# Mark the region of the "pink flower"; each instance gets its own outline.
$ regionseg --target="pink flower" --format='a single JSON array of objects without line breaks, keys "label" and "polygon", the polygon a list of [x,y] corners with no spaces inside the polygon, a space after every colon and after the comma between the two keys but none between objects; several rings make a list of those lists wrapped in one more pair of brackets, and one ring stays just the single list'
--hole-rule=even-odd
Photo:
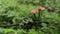
[{"label": "pink flower", "polygon": [[37,10],[42,11],[46,9],[43,7],[39,7],[39,9]]},{"label": "pink flower", "polygon": [[34,9],[31,11],[31,14],[36,14],[37,11]]}]

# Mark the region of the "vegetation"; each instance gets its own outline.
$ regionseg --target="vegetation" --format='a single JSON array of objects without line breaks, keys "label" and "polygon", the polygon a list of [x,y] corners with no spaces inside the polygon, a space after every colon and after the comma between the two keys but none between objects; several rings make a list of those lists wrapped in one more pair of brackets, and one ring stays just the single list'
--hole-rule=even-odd
[{"label": "vegetation", "polygon": [[0,0],[0,34],[59,34],[60,32],[60,6],[59,2],[60,0]]}]

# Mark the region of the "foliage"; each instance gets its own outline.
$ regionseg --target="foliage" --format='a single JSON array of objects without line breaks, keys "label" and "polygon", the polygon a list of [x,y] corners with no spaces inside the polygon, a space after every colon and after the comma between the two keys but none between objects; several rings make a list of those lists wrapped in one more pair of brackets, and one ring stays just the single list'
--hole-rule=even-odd
[{"label": "foliage", "polygon": [[[59,33],[60,27],[60,10],[59,5],[60,7],[59,0],[56,0],[54,3],[53,0],[48,0],[50,1],[44,0],[0,0],[0,25],[1,29],[0,30],[0,34],[59,34],[60,32]],[[37,10],[37,13],[35,14],[31,14],[31,12],[30,14],[31,10],[35,9]],[[44,11],[40,11],[39,13],[39,7],[41,6],[45,8],[45,10]],[[40,10],[41,10],[41,9],[40,8]],[[37,17],[37,18],[36,19],[36,17]],[[2,26],[1,27],[1,25],[2,25]],[[5,30],[5,28],[6,28],[6,29]]]}]

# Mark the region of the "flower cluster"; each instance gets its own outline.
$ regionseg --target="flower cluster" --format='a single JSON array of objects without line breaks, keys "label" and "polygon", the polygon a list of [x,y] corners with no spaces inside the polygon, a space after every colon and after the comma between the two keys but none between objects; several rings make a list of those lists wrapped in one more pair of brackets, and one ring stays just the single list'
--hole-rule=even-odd
[{"label": "flower cluster", "polygon": [[[45,7],[40,7],[39,6],[38,11],[42,11],[45,10]],[[37,10],[35,9],[34,8],[31,12],[31,14],[36,14]]]}]

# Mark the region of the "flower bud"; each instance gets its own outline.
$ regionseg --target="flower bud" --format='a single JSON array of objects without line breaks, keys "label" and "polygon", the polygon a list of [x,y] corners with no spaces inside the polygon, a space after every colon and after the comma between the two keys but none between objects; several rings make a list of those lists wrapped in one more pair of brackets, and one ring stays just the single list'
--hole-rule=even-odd
[{"label": "flower bud", "polygon": [[36,14],[37,11],[35,9],[31,11],[31,14]]},{"label": "flower bud", "polygon": [[46,9],[43,7],[39,7],[39,9],[37,10],[42,11]]}]

